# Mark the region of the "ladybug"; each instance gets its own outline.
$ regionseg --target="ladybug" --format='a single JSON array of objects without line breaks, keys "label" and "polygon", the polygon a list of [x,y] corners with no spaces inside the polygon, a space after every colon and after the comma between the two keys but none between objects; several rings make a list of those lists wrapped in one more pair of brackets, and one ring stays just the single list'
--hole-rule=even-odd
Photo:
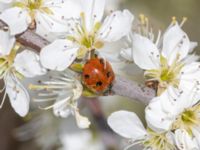
[{"label": "ladybug", "polygon": [[86,62],[83,68],[82,79],[83,83],[87,88],[96,93],[103,93],[109,91],[112,85],[112,83],[115,78],[115,76],[111,66],[107,61],[101,58],[92,58]]}]

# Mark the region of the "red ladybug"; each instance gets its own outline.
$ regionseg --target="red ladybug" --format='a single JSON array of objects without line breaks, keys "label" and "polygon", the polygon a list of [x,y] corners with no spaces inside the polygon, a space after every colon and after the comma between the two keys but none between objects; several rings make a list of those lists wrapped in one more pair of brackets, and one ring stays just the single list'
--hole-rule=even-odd
[{"label": "red ladybug", "polygon": [[82,76],[82,80],[84,85],[92,91],[98,93],[102,93],[107,91],[111,89],[112,83],[115,78],[115,76],[111,66],[107,61],[101,58],[93,58],[89,60],[88,60],[84,66]]}]

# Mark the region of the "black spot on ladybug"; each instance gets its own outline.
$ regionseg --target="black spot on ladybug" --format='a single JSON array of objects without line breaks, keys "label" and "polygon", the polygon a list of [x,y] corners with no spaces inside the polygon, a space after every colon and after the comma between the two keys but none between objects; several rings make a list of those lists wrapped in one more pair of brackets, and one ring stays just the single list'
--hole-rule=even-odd
[{"label": "black spot on ladybug", "polygon": [[99,59],[100,63],[104,65],[104,61],[101,57],[101,59]]},{"label": "black spot on ladybug", "polygon": [[87,80],[90,76],[87,74],[83,76],[86,78]]},{"label": "black spot on ladybug", "polygon": [[102,84],[101,80],[100,82],[99,80],[96,84],[96,86],[101,86]]},{"label": "black spot on ladybug", "polygon": [[111,75],[111,72],[107,72],[106,76],[107,76],[108,79]]}]

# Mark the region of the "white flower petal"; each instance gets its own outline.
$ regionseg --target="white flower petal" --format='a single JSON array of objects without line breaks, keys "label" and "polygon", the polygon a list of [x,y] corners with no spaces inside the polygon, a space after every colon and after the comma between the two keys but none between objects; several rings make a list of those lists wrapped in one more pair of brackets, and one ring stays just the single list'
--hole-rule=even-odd
[{"label": "white flower petal", "polygon": [[42,13],[38,13],[37,17],[36,18],[36,25],[37,23],[36,33],[43,37],[44,38],[48,40],[50,39],[52,41],[56,39],[63,32],[63,33],[67,32],[68,29],[66,24],[63,21],[63,23],[58,21],[54,16],[50,16],[46,14]]},{"label": "white flower petal", "polygon": [[9,74],[9,76],[8,74],[5,80],[6,84],[6,91],[9,97],[11,105],[17,114],[18,113],[20,116],[25,117],[29,110],[29,105],[30,99],[29,95],[26,90],[16,77],[12,76],[14,75]]},{"label": "white flower petal", "polygon": [[40,75],[44,75],[46,72],[46,70],[42,67],[40,63],[39,56],[35,53],[29,50],[25,50],[22,52],[17,54],[17,55],[14,61],[14,66],[18,72],[25,76],[26,77],[34,77]]},{"label": "white flower petal", "polygon": [[106,0],[81,0],[81,5],[83,9],[83,11],[85,15],[85,17],[86,27],[88,31],[92,31],[90,30],[94,27],[95,23],[100,22],[102,18],[104,13],[105,3]]},{"label": "white flower petal", "polygon": [[15,41],[16,41],[14,36],[10,36],[10,33],[2,30],[0,30],[0,38],[1,36],[0,45],[0,55],[8,55],[12,49],[14,45]]},{"label": "white flower petal", "polygon": [[170,128],[176,116],[179,112],[179,110],[176,110],[177,103],[177,97],[173,90],[174,89],[168,89],[160,96],[153,99],[146,108],[145,111],[145,115],[148,126],[152,129],[159,132],[166,131],[168,131]]},{"label": "white flower petal", "polygon": [[162,55],[167,58],[169,65],[176,59],[177,54],[181,55],[180,56],[180,60],[186,57],[190,49],[190,43],[189,39],[187,35],[181,28],[177,23],[176,25],[172,26],[164,35],[163,42],[163,46]]},{"label": "white flower petal", "polygon": [[135,63],[141,68],[146,70],[157,69],[159,68],[160,64],[160,57],[159,52],[155,44],[153,44],[150,40],[145,37],[142,36],[138,34],[134,34],[132,38],[132,50]]},{"label": "white flower petal", "polygon": [[15,0],[0,0],[0,3],[10,3],[14,1]]},{"label": "white flower petal", "polygon": [[189,64],[195,62],[197,62],[200,58],[200,56],[195,54],[190,54],[182,61],[186,64]]},{"label": "white flower petal", "polygon": [[194,127],[192,131],[195,139],[196,139],[197,142],[199,147],[200,147],[200,128],[198,127]]},{"label": "white flower petal", "polygon": [[24,32],[28,27],[31,22],[31,19],[27,11],[17,7],[13,7],[13,8],[8,9],[3,12],[0,16],[0,19],[4,21],[7,25],[8,24],[10,31],[11,35],[14,35]]},{"label": "white flower petal", "polygon": [[80,17],[80,14],[82,10],[80,3],[80,1],[78,0],[63,0],[65,1],[61,0],[45,0],[43,6],[43,7],[47,7],[48,8],[53,12],[53,16],[56,16],[59,20],[61,17],[61,19],[78,18]]},{"label": "white flower petal", "polygon": [[50,14],[39,12],[37,13],[36,20],[37,25],[36,32],[38,34],[44,38],[50,41],[54,41],[56,39],[60,37],[64,37],[66,36],[66,32],[72,28],[68,26],[69,24],[69,20],[71,20],[73,18],[78,18],[80,17],[81,9],[80,3],[79,1],[69,0],[64,1],[62,0],[47,0],[49,1],[44,1],[44,6],[42,7],[46,7],[49,8],[52,12],[54,14]]},{"label": "white flower petal", "polygon": [[56,101],[56,103],[54,105],[53,109],[54,115],[58,117],[67,118],[72,112],[71,107],[68,106],[68,102],[67,102],[70,98],[71,97],[67,98],[65,99],[67,100],[60,102],[62,101]]},{"label": "white flower petal", "polygon": [[38,12],[35,18],[37,25],[36,32],[40,35],[44,35],[50,32],[52,33],[56,32],[55,33],[67,32],[68,30],[67,22],[64,17],[65,16],[61,16],[61,14],[57,12],[57,13],[50,14],[42,13]]},{"label": "white flower petal", "polygon": [[142,123],[135,113],[126,111],[118,111],[111,114],[108,119],[108,125],[117,133],[122,136],[126,138],[129,138],[133,140],[139,140],[144,139],[147,134],[147,133]]},{"label": "white flower petal", "polygon": [[91,124],[87,117],[85,117],[81,115],[80,114],[78,111],[79,110],[75,110],[74,114],[75,112],[75,116],[78,127],[82,129],[89,128],[90,124]]},{"label": "white flower petal", "polygon": [[180,150],[199,150],[199,148],[196,142],[196,139],[192,137],[184,130],[179,129],[175,131],[175,139],[176,145],[179,149]]},{"label": "white flower petal", "polygon": [[0,0],[0,13],[1,13],[5,10],[11,7],[12,6],[12,2],[11,4],[12,0]]},{"label": "white flower petal", "polygon": [[98,34],[99,34],[99,38],[104,41],[108,42],[112,42],[116,41],[129,34],[131,30],[132,24],[134,17],[131,13],[130,11],[126,10],[122,11],[116,11],[114,12],[105,19],[103,24]]},{"label": "white flower petal", "polygon": [[71,65],[74,60],[76,59],[77,53],[78,48],[74,46],[74,44],[73,43],[69,41],[64,39],[65,40],[57,40],[55,41],[51,44],[43,48],[40,54],[40,59],[43,66],[49,69],[53,70],[62,71],[64,70]]},{"label": "white flower petal", "polygon": [[197,85],[197,81],[199,81],[200,77],[200,63],[198,62],[195,62],[188,64],[183,67],[181,71],[182,72],[181,75],[180,79],[179,88],[186,92],[192,90],[190,89],[194,88],[194,86],[199,86]]},{"label": "white flower petal", "polygon": [[190,50],[189,51],[190,53],[194,51],[194,49],[198,46],[198,42],[190,42]]},{"label": "white flower petal", "polygon": [[120,55],[125,59],[129,61],[133,61],[133,53],[131,48],[129,48],[121,50]]}]

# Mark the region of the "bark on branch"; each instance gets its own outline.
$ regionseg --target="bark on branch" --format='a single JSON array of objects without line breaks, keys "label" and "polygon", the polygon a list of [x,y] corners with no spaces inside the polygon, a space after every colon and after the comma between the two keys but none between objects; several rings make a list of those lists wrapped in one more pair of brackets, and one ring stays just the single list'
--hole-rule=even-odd
[{"label": "bark on branch", "polygon": [[[154,90],[139,84],[133,81],[126,79],[122,77],[116,77],[116,79],[114,83],[113,84],[112,92],[116,95],[127,97],[136,100],[145,104],[149,104],[147,103],[155,96],[155,92]],[[28,30],[23,33],[16,36],[17,41],[26,47],[32,48],[34,50],[39,53],[41,49],[45,46],[49,44],[49,42],[43,38],[36,34],[32,31],[28,29]],[[6,24],[4,22],[0,21],[0,29],[2,29],[7,30],[8,28]]]}]

